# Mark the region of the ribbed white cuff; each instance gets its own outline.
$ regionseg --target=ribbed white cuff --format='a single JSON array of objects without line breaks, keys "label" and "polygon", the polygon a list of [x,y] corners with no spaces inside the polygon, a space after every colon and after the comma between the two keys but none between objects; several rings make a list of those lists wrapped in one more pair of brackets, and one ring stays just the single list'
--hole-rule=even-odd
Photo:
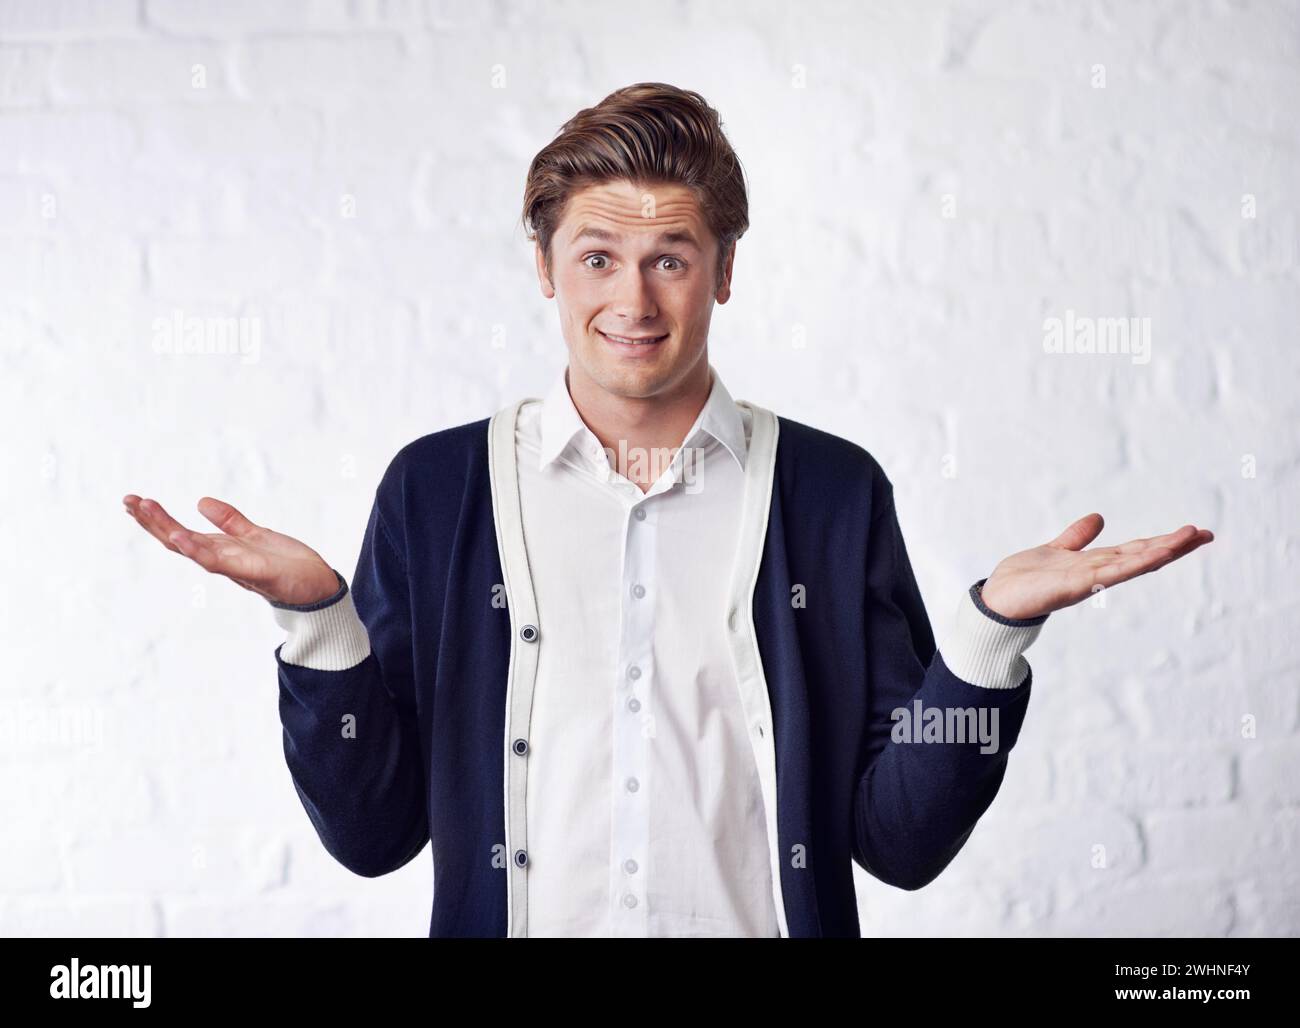
[{"label": "ribbed white cuff", "polygon": [[302,611],[271,605],[275,621],[290,634],[280,651],[280,658],[286,663],[322,671],[346,670],[362,662],[371,652],[367,630],[356,611],[351,592],[347,589],[339,600],[316,610]]},{"label": "ribbed white cuff", "polygon": [[992,613],[977,597],[982,580],[964,594],[956,611],[947,640],[940,648],[945,664],[958,678],[980,687],[1002,689],[1015,688],[1022,684],[1030,669],[1022,654],[1036,639],[1047,616],[1033,619],[1011,620]]}]

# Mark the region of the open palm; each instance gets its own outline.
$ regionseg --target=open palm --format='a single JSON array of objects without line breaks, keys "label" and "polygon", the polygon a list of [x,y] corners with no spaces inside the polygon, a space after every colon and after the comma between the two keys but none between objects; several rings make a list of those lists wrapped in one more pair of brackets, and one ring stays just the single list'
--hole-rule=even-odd
[{"label": "open palm", "polygon": [[982,601],[994,612],[1013,619],[1037,617],[1074,604],[1090,596],[1098,586],[1107,588],[1157,569],[1214,540],[1213,532],[1189,524],[1164,535],[1138,539],[1116,546],[1083,549],[1101,533],[1105,522],[1100,514],[1093,513],[1077,520],[1051,542],[1016,553],[1000,562],[981,590]]},{"label": "open palm", "polygon": [[229,578],[237,584],[272,601],[291,604],[312,603],[335,594],[339,583],[333,569],[317,552],[294,538],[253,523],[229,503],[205,496],[196,504],[199,511],[221,531],[214,533],[193,532],[176,522],[157,501],[129,494],[123,500],[125,511],[167,548],[190,558],[208,571]]}]

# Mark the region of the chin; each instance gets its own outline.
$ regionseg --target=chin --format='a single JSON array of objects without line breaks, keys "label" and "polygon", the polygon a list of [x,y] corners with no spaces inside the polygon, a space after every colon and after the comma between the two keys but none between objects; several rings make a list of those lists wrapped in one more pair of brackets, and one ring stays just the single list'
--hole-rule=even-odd
[{"label": "chin", "polygon": [[655,394],[667,378],[662,369],[649,368],[623,367],[611,368],[604,365],[595,379],[603,390],[609,393],[629,398],[643,398]]}]

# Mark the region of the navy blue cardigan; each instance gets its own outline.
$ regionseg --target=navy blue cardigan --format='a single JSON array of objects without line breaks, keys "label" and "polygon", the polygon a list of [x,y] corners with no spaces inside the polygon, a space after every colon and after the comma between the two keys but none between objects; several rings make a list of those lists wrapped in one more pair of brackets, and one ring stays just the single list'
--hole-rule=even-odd
[{"label": "navy blue cardigan", "polygon": [[[951,862],[998,791],[1029,700],[1033,672],[1015,689],[985,689],[954,676],[939,654],[899,527],[888,478],[869,452],[848,440],[781,417],[767,532],[753,602],[753,618],[773,714],[780,852],[801,857],[782,861],[781,882],[790,937],[859,937],[852,861],[883,882],[912,891],[929,883]],[[488,418],[422,436],[397,452],[377,488],[350,592],[370,637],[371,655],[352,669],[322,672],[277,660],[284,753],[295,788],[326,850],[356,875],[379,876],[404,866],[430,842],[435,881],[429,936],[503,937],[507,929],[503,739],[512,633],[509,612],[499,600],[502,580],[489,476]],[[936,745],[892,739],[892,711],[922,707],[999,708],[999,746],[985,754],[977,740]],[[1006,624],[1029,625],[993,614],[978,597],[982,579],[970,591],[984,613]],[[340,738],[340,722],[355,715],[357,738]],[[790,603],[794,585],[805,586],[805,606]]]}]

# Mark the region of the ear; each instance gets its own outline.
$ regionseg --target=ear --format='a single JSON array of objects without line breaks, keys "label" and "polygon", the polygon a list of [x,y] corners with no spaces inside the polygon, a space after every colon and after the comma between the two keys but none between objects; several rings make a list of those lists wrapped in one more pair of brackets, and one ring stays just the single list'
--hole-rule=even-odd
[{"label": "ear", "polygon": [[555,296],[555,290],[547,274],[545,264],[545,256],[539,241],[535,241],[535,263],[541,292],[545,298],[550,299]]},{"label": "ear", "polygon": [[715,295],[717,303],[724,304],[728,301],[731,290],[731,282],[736,244],[734,240],[729,249],[723,271],[723,281]]}]

